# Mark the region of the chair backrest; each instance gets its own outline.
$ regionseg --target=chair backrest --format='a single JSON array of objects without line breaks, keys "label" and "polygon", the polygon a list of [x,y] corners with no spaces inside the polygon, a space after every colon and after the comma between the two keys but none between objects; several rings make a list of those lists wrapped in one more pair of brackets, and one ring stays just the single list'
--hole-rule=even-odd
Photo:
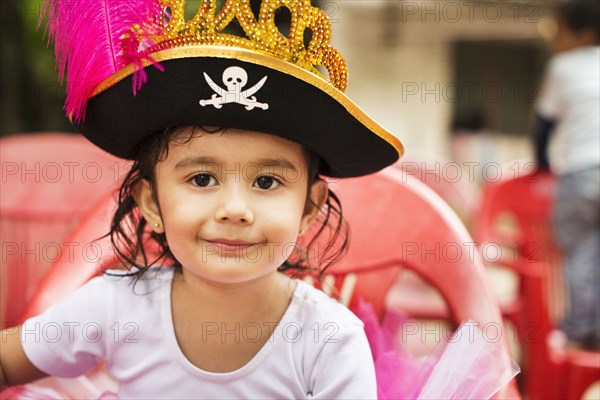
[{"label": "chair backrest", "polygon": [[[361,273],[384,267],[401,266],[415,271],[439,290],[448,303],[452,318],[458,322],[469,319],[482,322],[499,321],[500,317],[493,294],[490,289],[480,256],[476,250],[472,239],[456,215],[444,201],[429,188],[414,178],[394,168],[389,168],[381,172],[365,177],[340,180],[334,187],[334,191],[341,200],[344,215],[350,226],[350,246],[347,253],[328,273],[335,274]],[[383,306],[383,302],[374,296],[385,296],[385,286],[368,292],[373,304]],[[391,282],[396,276],[390,276]]]},{"label": "chair backrest", "polygon": [[485,185],[483,199],[475,223],[475,234],[477,239],[484,241],[500,241],[504,244],[511,245],[524,256],[530,258],[534,261],[547,261],[553,257],[556,247],[549,234],[551,233],[549,224],[551,211],[553,205],[557,187],[556,178],[549,172],[538,172],[533,174],[527,174],[514,178],[509,178],[494,182],[490,182]]},{"label": "chair backrest", "polygon": [[[0,139],[1,178],[0,205],[1,247],[2,258],[0,272],[0,321],[4,327],[16,323],[33,291],[51,263],[60,258],[65,238],[78,224],[81,219],[118,179],[125,171],[126,163],[97,148],[80,135],[63,133],[40,133],[11,136]],[[69,251],[82,251],[81,248],[72,247]]]},{"label": "chair backrest", "polygon": [[[58,303],[68,295],[93,277],[99,275],[105,267],[114,268],[118,261],[111,244],[110,238],[105,236],[110,231],[111,220],[117,205],[115,194],[110,191],[98,200],[92,209],[80,222],[79,226],[70,233],[67,237],[61,250],[60,256],[49,268],[46,274],[39,282],[30,300],[20,316],[18,323],[23,323],[26,319],[39,314],[53,305]],[[77,244],[76,251],[68,251],[72,243]]]},{"label": "chair backrest", "polygon": [[484,188],[482,204],[474,222],[475,238],[482,243],[491,243],[506,250],[504,253],[506,260],[497,260],[501,263],[508,261],[524,265],[538,263],[546,265],[544,272],[547,296],[548,314],[547,318],[554,320],[560,319],[564,312],[564,283],[562,277],[562,256],[553,238],[551,222],[551,214],[557,188],[557,181],[554,175],[548,172],[524,173],[517,177],[510,178],[487,184]]}]

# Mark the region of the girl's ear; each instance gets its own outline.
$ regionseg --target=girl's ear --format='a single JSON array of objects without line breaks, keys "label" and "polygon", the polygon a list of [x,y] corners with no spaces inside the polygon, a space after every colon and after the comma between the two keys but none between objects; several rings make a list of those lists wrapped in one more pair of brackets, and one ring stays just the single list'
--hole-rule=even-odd
[{"label": "girl's ear", "polygon": [[148,223],[156,233],[164,233],[164,228],[161,217],[160,210],[153,194],[151,186],[148,180],[142,179],[135,187],[132,194],[144,217]]},{"label": "girl's ear", "polygon": [[308,229],[311,223],[318,214],[321,209],[326,202],[328,197],[328,185],[323,179],[317,179],[310,188],[309,200],[306,205],[303,216],[301,221],[299,233],[301,237]]}]

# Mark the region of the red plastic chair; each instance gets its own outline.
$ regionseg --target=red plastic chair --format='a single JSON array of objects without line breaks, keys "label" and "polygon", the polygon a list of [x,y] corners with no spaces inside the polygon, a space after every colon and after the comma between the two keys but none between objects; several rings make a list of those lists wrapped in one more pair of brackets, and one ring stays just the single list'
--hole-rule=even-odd
[{"label": "red plastic chair", "polygon": [[[438,288],[448,303],[450,312],[455,322],[473,320],[484,326],[489,323],[500,327],[500,314],[487,282],[480,258],[464,244],[472,242],[466,230],[457,217],[443,201],[427,187],[409,176],[403,176],[400,170],[389,169],[368,177],[344,180],[335,184],[334,191],[340,196],[344,209],[344,213],[351,226],[351,247],[340,263],[328,271],[324,281],[325,291],[335,291],[352,309],[360,298],[372,303],[378,316],[384,315],[386,307],[386,297],[402,268],[409,268],[416,271],[433,285]],[[73,274],[74,266],[65,260],[54,265],[37,292],[24,317],[36,314],[60,299],[68,292],[97,274],[98,266],[80,259],[77,276]],[[84,240],[95,235],[99,225],[107,223],[105,218],[90,217],[71,240]],[[409,248],[414,250],[414,244],[426,246],[437,245],[461,251],[460,257],[447,253],[443,258],[435,253],[424,254],[420,251],[402,251]],[[497,398],[521,398],[512,382],[498,394]],[[107,206],[113,200],[108,199],[99,206],[100,215],[106,215]],[[337,290],[327,286],[332,284]]]},{"label": "red plastic chair", "polygon": [[[111,244],[110,238],[106,236],[110,229],[112,217],[116,208],[116,196],[114,190],[108,190],[91,208],[91,209],[81,220],[78,227],[71,232],[63,243],[78,243],[81,249],[85,247],[89,251],[69,251],[68,245],[61,248],[60,256],[49,268],[47,272],[35,288],[34,293],[16,324],[21,324],[31,317],[41,313],[53,305],[58,303],[76,289],[95,276],[99,275],[104,268],[114,268],[118,261]],[[33,388],[29,387],[25,393],[29,396],[38,396],[41,391],[49,390],[53,393],[58,393],[61,398],[105,398],[106,394],[116,391],[118,384],[114,378],[107,372],[103,362],[95,368],[80,377],[69,379],[65,378],[51,377],[40,380],[33,383]],[[15,387],[1,393],[2,398],[22,398],[22,387]]]},{"label": "red plastic chair", "polygon": [[117,258],[113,250],[110,238],[105,236],[110,230],[111,219],[116,208],[116,198],[113,192],[109,191],[100,199],[96,203],[90,212],[80,222],[78,227],[72,231],[64,243],[79,243],[83,249],[84,245],[90,251],[81,251],[69,252],[65,248],[58,260],[50,266],[45,276],[39,282],[31,299],[28,303],[18,321],[19,325],[31,317],[39,314],[51,306],[58,303],[70,293],[92,278],[101,274],[102,270],[108,267],[114,268],[117,263]]},{"label": "red plastic chair", "polygon": [[0,217],[2,258],[0,272],[0,321],[5,328],[16,323],[36,287],[50,265],[61,257],[62,251],[77,252],[90,250],[79,247],[77,243],[72,243],[70,248],[64,249],[63,242],[68,233],[76,227],[81,219],[118,179],[124,172],[127,164],[104,152],[79,135],[60,133],[14,135],[0,139],[0,155],[2,170],[2,189],[0,193]]},{"label": "red plastic chair", "polygon": [[[481,198],[480,190],[473,180],[472,172],[463,170],[459,164],[440,157],[432,157],[426,154],[415,154],[407,156],[393,166],[404,171],[405,176],[412,176],[425,184],[443,199],[455,212],[466,227],[470,230],[471,220],[479,206]],[[447,306],[436,294],[431,292],[423,281],[418,278],[408,276],[405,280],[405,289],[411,288],[412,296],[405,296],[402,300],[401,307],[413,316],[428,319],[445,319],[449,318]]]},{"label": "red plastic chair", "polygon": [[557,346],[549,341],[549,336],[564,313],[564,284],[562,278],[562,264],[561,255],[553,240],[550,219],[557,183],[555,177],[548,173],[541,172],[533,174],[522,174],[518,177],[488,184],[484,189],[483,203],[475,222],[476,237],[482,244],[491,243],[503,249],[505,257],[493,261],[515,272],[520,280],[517,296],[511,303],[502,306],[503,314],[516,325],[523,354],[524,384],[526,392],[531,399],[568,398],[579,399],[591,384],[600,379],[600,353],[589,352]]}]

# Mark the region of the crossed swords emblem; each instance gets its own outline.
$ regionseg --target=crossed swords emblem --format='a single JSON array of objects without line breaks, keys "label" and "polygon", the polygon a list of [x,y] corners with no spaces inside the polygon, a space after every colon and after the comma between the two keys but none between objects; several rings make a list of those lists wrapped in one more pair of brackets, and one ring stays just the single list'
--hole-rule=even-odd
[{"label": "crossed swords emblem", "polygon": [[224,89],[215,83],[208,74],[204,73],[204,77],[211,89],[215,92],[210,99],[203,99],[198,102],[202,106],[212,105],[218,109],[222,108],[223,104],[237,103],[245,106],[246,110],[251,110],[257,107],[267,111],[269,107],[268,103],[259,103],[254,95],[263,85],[267,81],[267,76],[263,77],[258,83],[248,89],[242,91],[248,80],[248,76],[244,68],[233,66],[224,70],[222,80],[227,89]]}]

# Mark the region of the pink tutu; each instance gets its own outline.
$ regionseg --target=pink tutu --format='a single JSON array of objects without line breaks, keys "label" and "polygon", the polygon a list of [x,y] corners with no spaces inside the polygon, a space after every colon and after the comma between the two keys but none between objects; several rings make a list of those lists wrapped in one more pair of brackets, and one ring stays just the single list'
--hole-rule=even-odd
[{"label": "pink tutu", "polygon": [[421,359],[414,358],[403,346],[397,344],[394,335],[403,324],[409,322],[407,317],[399,312],[389,311],[380,326],[371,304],[359,301],[359,306],[352,311],[365,323],[365,330],[374,356],[378,385],[378,396],[380,400],[395,399],[489,399],[520,372],[518,365],[506,355],[499,341],[490,341],[474,323],[470,322],[463,323],[446,342],[440,342],[429,355]]}]

